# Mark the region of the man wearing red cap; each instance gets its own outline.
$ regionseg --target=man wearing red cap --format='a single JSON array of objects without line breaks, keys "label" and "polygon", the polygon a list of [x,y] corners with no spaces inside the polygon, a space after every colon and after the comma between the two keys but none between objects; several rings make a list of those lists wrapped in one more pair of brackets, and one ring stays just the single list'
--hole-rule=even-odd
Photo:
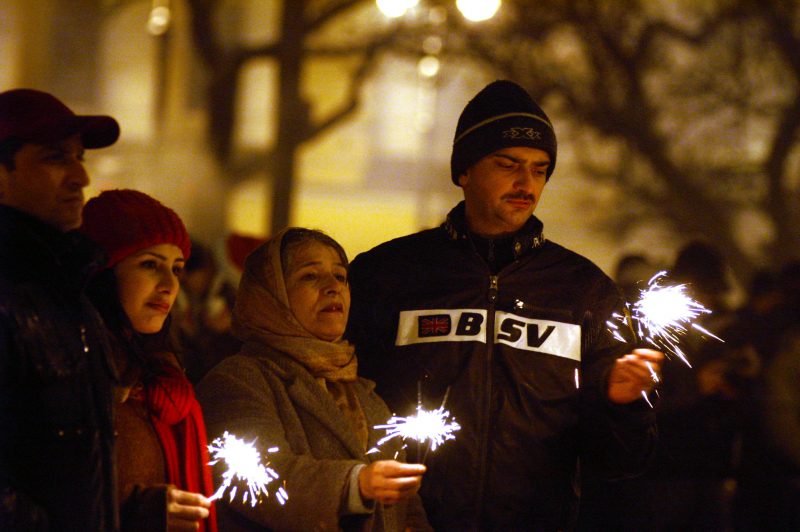
[{"label": "man wearing red cap", "polygon": [[605,324],[615,310],[621,310],[622,298],[611,279],[587,259],[544,238],[541,221],[532,214],[556,163],[557,144],[554,129],[546,114],[519,85],[502,79],[486,86],[466,105],[457,124],[451,161],[451,178],[463,191],[465,200],[452,209],[442,226],[388,242],[355,258],[349,271],[352,299],[348,336],[356,345],[362,375],[377,381],[377,390],[398,415],[413,414],[419,400],[429,410],[445,404],[461,427],[453,440],[427,455],[428,470],[420,491],[429,520],[437,530],[567,530],[573,525],[580,462],[580,475],[625,476],[641,469],[654,448],[653,413],[641,394],[653,388],[663,354],[649,349],[633,349],[613,339]]},{"label": "man wearing red cap", "polygon": [[90,180],[83,165],[84,149],[111,146],[119,137],[119,126],[111,116],[78,116],[53,95],[30,89],[16,89],[0,93],[0,530],[54,530],[109,531],[118,530],[114,461],[114,442],[112,416],[113,386],[116,376],[103,323],[83,294],[86,277],[97,258],[97,249],[84,237],[72,231],[80,225],[84,189]]}]

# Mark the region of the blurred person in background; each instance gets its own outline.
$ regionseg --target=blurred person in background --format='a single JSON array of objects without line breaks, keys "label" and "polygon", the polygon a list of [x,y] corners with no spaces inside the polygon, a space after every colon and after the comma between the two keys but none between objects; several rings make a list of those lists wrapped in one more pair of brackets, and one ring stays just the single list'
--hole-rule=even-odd
[{"label": "blurred person in background", "polygon": [[[681,348],[689,364],[673,356],[663,366],[664,380],[659,390],[658,412],[659,444],[655,459],[644,476],[625,483],[620,489],[621,496],[616,505],[619,530],[646,530],[732,531],[732,504],[747,402],[758,370],[758,359],[726,342],[722,342],[691,332],[681,340]],[[697,317],[694,322],[726,341],[736,314],[728,303],[731,287],[727,263],[717,246],[694,239],[679,248],[667,278],[670,284],[686,284],[686,294],[712,312]]]},{"label": "blurred person in background", "polygon": [[99,260],[96,246],[74,231],[81,223],[81,212],[89,177],[84,166],[84,150],[111,146],[119,136],[119,124],[110,116],[80,116],[51,94],[31,89],[15,89],[0,93],[0,531],[112,531],[118,528],[114,467],[113,388],[116,376],[103,322],[82,292],[89,272]]},{"label": "blurred person in background", "polygon": [[649,258],[642,254],[632,253],[621,256],[616,264],[614,269],[613,278],[622,292],[624,297],[627,302],[632,303],[639,299],[642,290],[646,289],[648,281],[660,270]]},{"label": "blurred person in background", "polygon": [[763,303],[764,319],[752,321],[748,328],[750,344],[756,348],[763,367],[751,405],[752,409],[744,441],[739,479],[739,492],[736,501],[736,529],[748,532],[764,530],[800,530],[800,514],[797,509],[800,493],[800,261],[791,261],[774,276],[779,288],[777,293],[770,287],[759,300]]},{"label": "blurred person in background", "polygon": [[122,390],[116,418],[117,440],[117,465],[122,530],[155,532],[187,530],[216,531],[215,513],[208,498],[213,492],[203,415],[191,384],[184,374],[171,346],[167,320],[180,288],[179,278],[191,251],[189,236],[183,223],[175,212],[148,195],[134,190],[108,190],[89,200],[84,208],[81,231],[103,249],[107,257],[104,269],[92,277],[87,293],[101,314],[113,336],[113,346],[119,360]]},{"label": "blurred person in background", "polygon": [[236,289],[227,279],[219,266],[218,261],[211,248],[194,239],[192,243],[192,254],[186,262],[181,281],[181,291],[176,302],[173,327],[180,350],[180,357],[186,369],[187,376],[194,384],[198,383],[207,372],[223,359],[238,352],[242,343],[231,334],[232,315]]}]

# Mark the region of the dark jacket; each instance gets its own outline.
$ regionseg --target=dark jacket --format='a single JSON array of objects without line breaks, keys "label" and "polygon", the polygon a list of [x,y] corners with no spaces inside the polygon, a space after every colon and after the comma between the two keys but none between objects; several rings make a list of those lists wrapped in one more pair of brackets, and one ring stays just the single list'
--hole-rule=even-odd
[{"label": "dark jacket", "polygon": [[95,257],[95,249],[78,235],[62,233],[23,213],[0,205],[0,530],[104,531],[118,529],[113,459],[114,444],[112,414],[114,371],[110,360],[106,333],[102,321],[82,293],[87,267]]},{"label": "dark jacket", "polygon": [[426,456],[428,469],[420,492],[431,524],[440,530],[554,530],[566,528],[574,517],[578,460],[583,475],[626,476],[641,471],[652,452],[655,438],[653,413],[643,400],[625,406],[613,405],[606,398],[606,378],[614,359],[631,348],[613,339],[605,323],[622,302],[614,283],[588,260],[543,238],[541,222],[533,216],[521,231],[508,241],[509,262],[495,275],[477,250],[466,230],[462,204],[456,207],[442,226],[388,242],[354,259],[349,276],[353,299],[348,335],[361,355],[361,372],[378,383],[377,391],[400,416],[412,413],[419,397],[428,409],[444,405],[462,427],[453,440]]}]

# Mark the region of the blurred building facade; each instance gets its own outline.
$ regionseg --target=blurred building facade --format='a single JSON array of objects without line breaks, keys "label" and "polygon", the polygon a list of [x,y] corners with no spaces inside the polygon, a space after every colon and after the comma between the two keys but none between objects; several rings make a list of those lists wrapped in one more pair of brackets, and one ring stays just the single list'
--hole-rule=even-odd
[{"label": "blurred building facade", "polygon": [[[1,0],[0,11],[0,89],[27,86],[53,92],[78,111],[112,114],[122,123],[121,141],[102,154],[89,154],[87,163],[92,177],[88,197],[108,188],[136,188],[154,195],[177,210],[197,239],[220,247],[229,232],[266,237],[273,200],[270,189],[273,176],[258,166],[247,175],[230,179],[207,145],[207,76],[192,44],[189,7],[184,0]],[[445,66],[437,79],[421,74],[415,61],[387,54],[361,88],[361,104],[349,119],[303,145],[298,154],[290,224],[322,228],[338,239],[352,256],[390,238],[438,224],[462,194],[449,180],[449,158],[454,126],[465,102],[495,75],[478,65],[465,62]],[[559,164],[537,213],[545,222],[546,236],[588,255],[609,273],[618,256],[637,247],[637,240],[619,243],[596,231],[597,222],[618,198],[617,190],[589,185],[572,162],[569,132],[554,116],[560,144]],[[273,61],[255,58],[246,65],[240,78],[234,150],[267,150],[275,141],[276,84],[278,74]],[[230,38],[259,43],[277,39],[281,0],[231,0],[221,3],[226,11],[220,21]],[[316,59],[303,65],[302,90],[313,116],[338,105],[347,95],[350,75],[343,61]],[[656,226],[638,236],[656,260],[670,256],[674,246]],[[167,7],[169,19],[152,19],[156,7]],[[376,7],[369,1],[354,17]]]}]

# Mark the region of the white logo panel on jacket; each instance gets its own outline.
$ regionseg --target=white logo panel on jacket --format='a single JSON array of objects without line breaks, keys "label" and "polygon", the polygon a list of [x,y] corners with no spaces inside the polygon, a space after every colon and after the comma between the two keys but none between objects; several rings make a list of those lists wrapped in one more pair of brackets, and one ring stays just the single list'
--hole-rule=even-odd
[{"label": "white logo panel on jacket", "polygon": [[483,309],[427,309],[421,310],[400,311],[397,334],[395,345],[400,346],[420,343],[466,341],[474,341],[486,343],[486,323],[487,311]]},{"label": "white logo panel on jacket", "polygon": [[580,361],[581,357],[580,343],[581,339],[581,330],[579,325],[554,321],[526,318],[498,310],[495,314],[495,343],[502,343],[518,349],[548,354]]},{"label": "white logo panel on jacket", "polygon": [[[425,309],[400,311],[395,346],[402,346],[422,343],[443,342],[475,342],[486,343],[487,333],[487,311],[483,309]],[[579,325],[554,321],[528,318],[501,311],[495,311],[494,343],[502,343],[517,349],[553,355],[580,361],[581,330]]]}]

